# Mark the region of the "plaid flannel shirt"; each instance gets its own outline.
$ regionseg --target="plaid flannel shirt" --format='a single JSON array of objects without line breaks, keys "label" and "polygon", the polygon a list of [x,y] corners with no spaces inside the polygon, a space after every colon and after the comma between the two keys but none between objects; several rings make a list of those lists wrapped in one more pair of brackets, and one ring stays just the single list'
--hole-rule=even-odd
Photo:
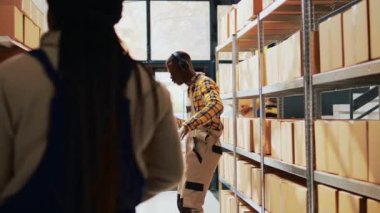
[{"label": "plaid flannel shirt", "polygon": [[194,130],[201,127],[209,128],[215,130],[223,130],[223,124],[221,123],[220,116],[223,111],[223,106],[222,101],[219,94],[219,88],[213,80],[203,74],[198,74],[194,76],[188,89],[188,95],[191,101],[192,106],[194,110],[194,113],[191,118],[183,123],[183,126],[187,127],[189,131]]}]

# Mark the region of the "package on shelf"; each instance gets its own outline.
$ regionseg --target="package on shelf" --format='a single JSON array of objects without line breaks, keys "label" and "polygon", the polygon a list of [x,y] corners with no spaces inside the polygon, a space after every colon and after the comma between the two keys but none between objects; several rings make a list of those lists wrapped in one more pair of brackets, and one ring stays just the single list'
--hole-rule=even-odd
[{"label": "package on shelf", "polygon": [[376,213],[380,212],[380,202],[378,201],[373,200],[371,199],[367,199],[367,213]]},{"label": "package on shelf", "polygon": [[369,0],[369,11],[370,31],[370,41],[371,59],[375,59],[380,58],[380,39],[379,41],[380,35],[380,14],[378,10],[379,10],[380,6],[380,1],[376,0]]},{"label": "package on shelf", "polygon": [[368,16],[368,9],[367,0],[363,0],[353,6],[348,10],[343,13],[343,30],[344,56],[344,60],[345,66],[349,66],[364,62],[369,60],[369,39]]},{"label": "package on shelf", "polygon": [[368,173],[369,182],[380,184],[380,145],[379,141],[380,135],[380,121],[368,121],[368,148],[369,154],[368,152],[369,158],[369,167],[368,165],[369,175]]},{"label": "package on shelf", "polygon": [[232,35],[237,33],[237,14],[236,5],[233,5],[230,12],[228,13],[229,19],[228,17],[229,21],[229,36],[233,36]]},{"label": "package on shelf", "polygon": [[236,5],[237,15],[237,29],[239,30],[241,29],[255,17],[256,17],[261,10],[262,10],[262,1],[250,0],[242,0]]},{"label": "package on shelf", "polygon": [[23,42],[24,38],[23,13],[22,15],[21,11],[15,6],[9,5],[1,5],[0,3],[0,36],[8,36],[20,42]]},{"label": "package on shelf", "polygon": [[290,81],[288,80],[293,80],[302,76],[301,72],[302,68],[301,63],[301,34],[302,33],[298,32],[291,36],[286,40],[279,45],[280,50],[280,54],[278,59],[280,63],[280,67],[279,72],[280,77],[279,77],[281,82]]},{"label": "package on shelf", "polygon": [[324,171],[346,177],[364,181],[368,181],[368,149],[367,126],[367,121],[334,120],[332,121],[315,121],[315,134],[316,156],[316,166],[317,170]]},{"label": "package on shelf", "polygon": [[267,7],[275,1],[276,0],[262,0],[263,9]]},{"label": "package on shelf", "polygon": [[280,124],[281,132],[281,160],[288,163],[293,164],[294,162],[294,153],[293,134],[293,122],[291,121],[281,121],[281,126]]},{"label": "package on shelf", "polygon": [[265,85],[271,85],[279,82],[279,64],[277,60],[279,52],[278,51],[278,47],[274,46],[276,47],[269,48],[266,50],[265,57],[265,74],[266,78]]},{"label": "package on shelf", "polygon": [[[260,140],[260,133],[261,135],[260,126],[260,118],[257,118],[253,119],[253,131],[254,137],[253,141],[254,145],[254,152],[259,154],[261,153]],[[265,141],[263,142],[264,154],[267,155],[271,154],[271,120],[267,119],[266,121],[265,119]]]},{"label": "package on shelf", "polygon": [[298,121],[294,121],[294,163],[297,165],[306,167],[306,152],[305,133],[305,122],[304,120],[300,120]]},{"label": "package on shelf", "polygon": [[15,6],[25,14],[30,17],[31,15],[32,0],[0,0],[0,5],[13,5]]},{"label": "package on shelf", "polygon": [[217,8],[218,30],[218,45],[225,43],[228,40],[229,36],[229,21],[228,12],[230,11],[231,7],[230,5],[218,5]]},{"label": "package on shelf", "polygon": [[338,211],[340,213],[365,213],[366,203],[364,198],[360,196],[354,195],[350,193],[342,191],[339,191],[339,197],[338,206],[339,204]]},{"label": "package on shelf", "polygon": [[343,61],[343,39],[342,20],[342,16],[343,15],[339,14],[329,18],[325,22],[320,23],[319,27],[319,31],[320,57],[320,68],[321,72],[324,72],[340,68],[344,66]]},{"label": "package on shelf", "polygon": [[242,206],[239,206],[239,212],[237,213],[255,213],[257,212],[244,205],[240,205]]},{"label": "package on shelf", "polygon": [[281,124],[280,120],[275,119],[271,119],[273,120],[270,120],[271,132],[271,157],[278,160],[281,160]]},{"label": "package on shelf", "polygon": [[252,118],[240,117],[236,119],[238,119],[239,124],[237,127],[237,134],[239,147],[244,149],[249,152],[253,151],[253,120]]},{"label": "package on shelf", "polygon": [[253,201],[258,204],[261,205],[261,169],[256,167],[252,167],[254,168],[251,168],[251,192],[252,192],[251,196]]},{"label": "package on shelf", "polygon": [[239,90],[243,91],[253,89],[258,89],[259,87],[259,59],[258,55],[254,55],[243,61],[239,63]]},{"label": "package on shelf", "polygon": [[252,188],[251,183],[252,185],[251,178],[251,171],[254,166],[251,164],[247,162],[242,160],[238,160],[237,163],[237,189],[248,197],[251,198],[252,193],[251,190]]},{"label": "package on shelf", "polygon": [[37,48],[39,47],[40,39],[40,30],[30,19],[25,16],[24,17],[24,44],[29,47],[32,48]]},{"label": "package on shelf", "polygon": [[228,123],[229,131],[228,129],[229,133],[228,135],[229,135],[228,143],[231,145],[234,145],[234,133],[233,135],[234,129],[234,120],[233,118],[229,118],[228,121],[229,125]]},{"label": "package on shelf", "polygon": [[284,197],[288,196],[287,202],[283,204],[286,206],[286,210],[288,210],[284,213],[295,213],[293,212],[302,213],[307,213],[307,188],[304,186],[297,184],[298,183],[289,182],[288,185],[289,194]]},{"label": "package on shelf", "polygon": [[318,212],[321,213],[338,213],[338,190],[334,188],[329,187],[324,185],[319,184],[317,187],[318,201]]},{"label": "package on shelf", "polygon": [[233,193],[230,192],[232,191],[226,190],[220,190],[220,205],[221,213],[230,213],[231,207],[231,198],[234,202],[235,200]]},{"label": "package on shelf", "polygon": [[270,212],[276,213],[277,212],[281,212],[281,199],[280,194],[281,182],[281,178],[275,174],[267,173],[265,176],[265,203],[266,210]]},{"label": "package on shelf", "polygon": [[234,173],[233,175],[234,169],[234,159],[233,155],[225,153],[224,153],[222,157],[221,161],[224,161],[220,164],[221,168],[220,169],[221,173],[221,177],[225,179],[228,183],[232,184],[234,181]]},{"label": "package on shelf", "polygon": [[219,64],[219,69],[218,73],[219,77],[219,82],[218,82],[221,94],[229,93],[233,91],[233,86],[232,77],[233,73],[232,66],[231,64]]}]

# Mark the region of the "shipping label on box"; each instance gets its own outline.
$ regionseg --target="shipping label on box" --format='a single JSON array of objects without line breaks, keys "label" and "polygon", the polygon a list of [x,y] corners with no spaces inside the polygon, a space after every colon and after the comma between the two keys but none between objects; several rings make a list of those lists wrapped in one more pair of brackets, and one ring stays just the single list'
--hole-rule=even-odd
[{"label": "shipping label on box", "polygon": [[380,184],[380,121],[369,121],[368,124],[368,143],[369,159],[368,174],[369,182]]},{"label": "shipping label on box", "polygon": [[318,212],[321,213],[338,213],[338,192],[336,189],[319,184],[318,187]]},{"label": "shipping label on box", "polygon": [[367,0],[362,0],[347,11],[343,13],[343,25],[344,57],[345,67],[349,66],[364,62],[369,60],[369,38],[368,19]]},{"label": "shipping label on box", "polygon": [[378,0],[369,0],[369,6],[370,26],[370,43],[371,55],[371,59],[375,59],[380,58],[380,15],[379,11],[380,5],[380,1]]}]

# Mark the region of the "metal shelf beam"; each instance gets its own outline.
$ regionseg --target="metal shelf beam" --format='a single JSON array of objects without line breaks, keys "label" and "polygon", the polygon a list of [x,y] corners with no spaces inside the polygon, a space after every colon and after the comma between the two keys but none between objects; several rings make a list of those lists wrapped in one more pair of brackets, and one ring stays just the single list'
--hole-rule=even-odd
[{"label": "metal shelf beam", "polygon": [[369,183],[367,182],[350,179],[326,173],[317,171],[314,172],[315,181],[323,184],[331,186],[336,188],[341,189],[357,194],[378,200],[380,200],[380,185]]},{"label": "metal shelf beam", "polygon": [[259,89],[251,89],[253,90],[238,91],[236,95],[237,98],[242,98],[240,99],[247,98],[252,98],[259,97]]},{"label": "metal shelf beam", "polygon": [[247,158],[252,160],[258,162],[258,163],[261,162],[261,158],[260,154],[249,152],[241,148],[236,147],[236,153]]},{"label": "metal shelf beam", "polygon": [[298,95],[303,94],[303,84],[304,86],[303,78],[298,78],[300,79],[292,80],[294,81],[283,82],[263,87],[263,94],[265,94],[267,96],[285,96]]},{"label": "metal shelf beam", "polygon": [[302,178],[306,178],[306,168],[304,167],[299,166],[286,163],[273,159],[269,157],[265,157],[264,160],[264,164],[269,167],[277,169],[287,173],[295,175]]},{"label": "metal shelf beam", "polygon": [[0,36],[0,46],[5,46],[3,47],[11,48],[12,46],[16,46],[23,50],[28,51],[31,49],[27,47],[21,43],[12,39],[8,36]]},{"label": "metal shelf beam", "polygon": [[234,151],[234,149],[233,145],[224,143],[221,144],[222,148],[223,148],[232,152]]},{"label": "metal shelf beam", "polygon": [[222,94],[220,95],[222,100],[231,100],[233,97],[233,93],[224,93],[226,94]]}]

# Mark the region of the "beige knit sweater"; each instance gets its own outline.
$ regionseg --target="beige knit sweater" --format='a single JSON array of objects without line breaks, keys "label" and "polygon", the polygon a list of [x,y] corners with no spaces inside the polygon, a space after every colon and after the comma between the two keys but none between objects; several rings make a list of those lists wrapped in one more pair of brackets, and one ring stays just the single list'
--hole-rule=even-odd
[{"label": "beige knit sweater", "polygon": [[[46,147],[48,126],[49,106],[54,93],[53,85],[45,75],[42,67],[37,60],[26,54],[23,54],[12,58],[0,64],[0,203],[19,191],[31,176],[37,167]],[[170,188],[176,185],[182,176],[183,164],[178,136],[169,93],[163,86],[158,85],[157,89],[159,98],[157,106],[153,104],[153,98],[152,89],[146,72],[141,68],[137,71],[142,73],[142,82],[145,101],[145,108],[141,109],[143,114],[143,130],[141,136],[135,117],[136,113],[137,101],[135,86],[137,81],[134,74],[127,83],[126,95],[131,103],[132,132],[136,159],[139,167],[147,179],[147,187],[144,198],[148,198],[159,192]],[[41,47],[47,54],[53,65],[57,68],[59,32],[49,32],[43,37]],[[154,119],[154,112],[153,107],[159,107],[158,119]]]}]

